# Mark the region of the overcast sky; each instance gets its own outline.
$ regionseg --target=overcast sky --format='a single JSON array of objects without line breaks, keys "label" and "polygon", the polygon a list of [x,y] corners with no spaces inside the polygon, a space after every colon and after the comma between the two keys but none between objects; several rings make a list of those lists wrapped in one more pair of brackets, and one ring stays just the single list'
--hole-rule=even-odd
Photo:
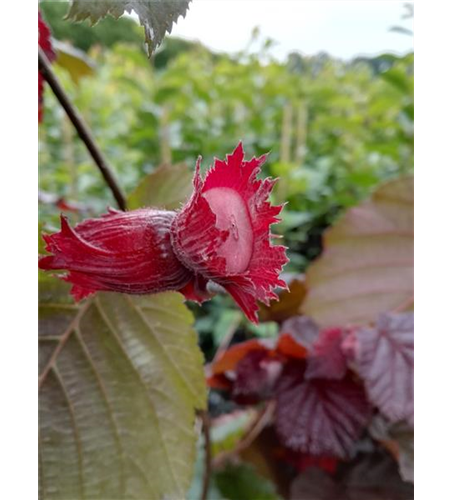
[{"label": "overcast sky", "polygon": [[388,31],[391,26],[398,25],[412,29],[412,20],[400,20],[405,11],[403,4],[408,2],[393,0],[193,0],[185,19],[181,18],[173,29],[173,34],[189,39],[196,39],[214,50],[233,52],[243,49],[249,40],[252,29],[258,25],[263,36],[272,38],[278,43],[272,52],[279,58],[284,58],[290,51],[299,51],[310,56],[324,50],[334,56],[346,59],[359,55],[373,55],[385,52],[404,54],[413,48],[413,37]]}]

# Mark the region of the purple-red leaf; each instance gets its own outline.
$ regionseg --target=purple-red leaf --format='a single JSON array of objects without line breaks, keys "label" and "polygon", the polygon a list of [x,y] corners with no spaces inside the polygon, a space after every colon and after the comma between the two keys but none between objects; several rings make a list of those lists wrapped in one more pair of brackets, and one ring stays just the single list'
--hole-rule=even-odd
[{"label": "purple-red leaf", "polygon": [[268,352],[269,347],[265,341],[254,339],[238,344],[231,347],[224,352],[219,359],[213,362],[211,366],[212,375],[219,375],[229,371],[235,370],[237,365],[248,353],[256,351]]},{"label": "purple-red leaf", "polygon": [[392,423],[401,420],[413,421],[414,404],[413,383],[414,357],[414,317],[412,312],[396,314],[382,314],[379,318],[375,328],[364,328],[356,332],[357,342],[357,354],[356,359],[358,371],[364,382],[369,398]]},{"label": "purple-red leaf", "polygon": [[338,328],[331,328],[320,331],[315,323],[309,318],[305,316],[295,316],[285,321],[281,327],[281,331],[284,335],[292,337],[297,343],[305,348],[308,352],[306,378],[319,378],[340,379],[345,375],[347,368],[347,360],[342,347],[342,343],[345,335],[342,329]]},{"label": "purple-red leaf", "polygon": [[293,316],[284,322],[281,327],[281,333],[285,333],[289,334],[299,343],[309,350],[310,350],[317,339],[319,335],[319,331],[318,326],[314,323],[312,319],[306,316],[298,315],[300,316]]},{"label": "purple-red leaf", "polygon": [[269,357],[267,351],[258,350],[249,352],[237,365],[236,370],[236,379],[233,387],[233,391],[232,395],[236,398],[241,396],[250,397],[254,397],[260,400],[270,396],[276,381],[280,375],[282,367],[280,361],[274,358]]},{"label": "purple-red leaf", "polygon": [[342,350],[343,332],[341,328],[331,328],[322,331],[313,346],[307,361],[306,379],[316,378],[339,379],[343,378],[347,370],[347,360]]},{"label": "purple-red leaf", "polygon": [[276,350],[278,354],[288,358],[301,359],[305,359],[307,355],[307,349],[300,343],[289,333],[284,333],[279,336],[277,343]]},{"label": "purple-red leaf", "polygon": [[277,405],[276,418],[276,424],[277,430],[284,444],[290,448],[315,455],[324,455],[345,458],[349,456],[355,442],[362,432],[370,417],[371,408],[367,401],[363,388],[349,376],[340,381],[336,380],[305,380],[304,375],[303,363],[292,362],[287,364],[281,377],[276,392]]}]

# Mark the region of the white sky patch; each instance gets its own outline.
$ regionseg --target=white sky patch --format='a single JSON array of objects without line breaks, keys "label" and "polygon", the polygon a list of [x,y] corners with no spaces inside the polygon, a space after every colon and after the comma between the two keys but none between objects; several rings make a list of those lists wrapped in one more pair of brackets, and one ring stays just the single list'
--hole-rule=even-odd
[{"label": "white sky patch", "polygon": [[284,59],[291,51],[298,51],[307,55],[313,55],[323,51],[340,58],[347,59],[360,55],[374,55],[386,52],[404,54],[413,49],[413,37],[388,31],[391,26],[398,25],[412,30],[413,19],[404,20],[400,19],[405,12],[403,4],[408,2],[394,0],[193,0],[185,19],[180,17],[171,34],[191,40],[198,40],[213,50],[229,52],[234,52],[244,49],[249,42],[253,28],[258,26],[263,37],[270,37],[278,43],[270,52],[279,59]]}]

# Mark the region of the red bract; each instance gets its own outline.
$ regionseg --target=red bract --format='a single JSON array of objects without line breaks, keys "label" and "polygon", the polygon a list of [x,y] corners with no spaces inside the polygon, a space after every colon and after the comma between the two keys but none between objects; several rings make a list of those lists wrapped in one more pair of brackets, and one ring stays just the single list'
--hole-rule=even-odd
[{"label": "red bract", "polygon": [[[49,28],[43,19],[40,12],[38,12],[38,45],[42,48],[50,62],[53,61],[56,56],[51,43],[51,33]],[[41,122],[43,113],[43,99],[44,79],[40,72],[38,72],[38,121]]]},{"label": "red bract", "polygon": [[278,215],[284,207],[271,205],[267,199],[276,181],[268,178],[264,180],[255,179],[267,156],[244,161],[244,154],[241,142],[234,152],[223,161],[215,159],[214,165],[203,180],[200,173],[200,158],[197,163],[194,181],[194,191],[190,200],[175,217],[172,228],[172,239],[174,251],[181,261],[197,275],[212,280],[221,285],[229,292],[251,321],[257,322],[258,300],[268,304],[271,299],[278,299],[273,290],[277,286],[286,288],[285,282],[278,277],[288,260],[283,246],[272,246],[271,241],[270,225],[279,222]]},{"label": "red bract", "polygon": [[74,229],[70,227],[65,217],[61,217],[61,232],[51,235],[43,235],[47,245],[46,250],[54,254],[40,258],[39,267],[45,270],[65,269],[70,272],[63,278],[73,284],[72,294],[78,300],[98,290],[111,291],[133,294],[142,294],[155,293],[167,290],[179,290],[189,283],[193,274],[181,264],[172,251],[169,232],[171,223],[175,216],[174,212],[144,209],[127,212],[112,211],[100,218],[87,220],[77,225]]},{"label": "red bract", "polygon": [[64,269],[70,272],[63,278],[74,284],[72,294],[79,299],[97,290],[113,291],[134,294],[154,293],[166,290],[179,290],[190,300],[202,301],[211,297],[206,288],[210,279],[228,290],[251,321],[257,322],[257,299],[268,304],[270,299],[278,299],[273,290],[276,286],[285,287],[285,282],[278,277],[287,259],[284,246],[271,246],[270,225],[277,222],[282,206],[271,206],[267,199],[275,181],[268,179],[262,181],[255,178],[266,157],[243,161],[243,145],[239,144],[233,154],[228,156],[226,161],[215,160],[215,164],[202,181],[199,170],[199,159],[194,179],[194,192],[188,203],[178,212],[144,209],[124,213],[113,211],[98,219],[86,220],[72,229],[63,217],[61,233],[45,236],[48,251],[54,255],[41,258],[40,267],[47,270]]}]

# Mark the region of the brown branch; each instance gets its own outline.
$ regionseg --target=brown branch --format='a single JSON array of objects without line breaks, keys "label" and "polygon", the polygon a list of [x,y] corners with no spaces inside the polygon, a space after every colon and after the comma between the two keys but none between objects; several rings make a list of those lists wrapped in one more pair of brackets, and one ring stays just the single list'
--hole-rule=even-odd
[{"label": "brown branch", "polygon": [[90,130],[77,109],[70,100],[67,94],[61,85],[51,67],[50,63],[43,50],[39,47],[38,60],[40,72],[51,88],[53,92],[64,109],[76,130],[80,138],[86,146],[90,154],[100,171],[104,179],[111,191],[118,205],[121,210],[126,210],[126,200],[124,195],[116,180],[112,171],[97,145],[93,136]]},{"label": "brown branch", "polygon": [[210,429],[210,420],[208,412],[204,410],[199,412],[199,416],[202,422],[202,430],[204,438],[204,469],[202,491],[200,498],[200,500],[207,500],[211,474],[212,470],[212,454],[211,450]]}]

